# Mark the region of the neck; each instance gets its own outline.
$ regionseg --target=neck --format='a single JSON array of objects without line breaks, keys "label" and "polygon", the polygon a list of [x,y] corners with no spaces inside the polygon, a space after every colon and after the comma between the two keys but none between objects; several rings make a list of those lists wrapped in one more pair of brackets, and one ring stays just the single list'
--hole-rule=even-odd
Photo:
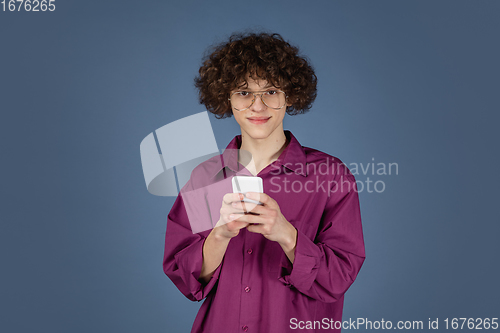
[{"label": "neck", "polygon": [[287,139],[282,127],[275,129],[268,137],[260,139],[253,138],[243,131],[242,132],[242,141],[240,149],[250,153],[253,161],[249,164],[244,162],[240,156],[240,162],[245,165],[248,165],[247,168],[251,173],[255,175],[257,174],[268,165],[277,160],[280,155],[287,145]]}]

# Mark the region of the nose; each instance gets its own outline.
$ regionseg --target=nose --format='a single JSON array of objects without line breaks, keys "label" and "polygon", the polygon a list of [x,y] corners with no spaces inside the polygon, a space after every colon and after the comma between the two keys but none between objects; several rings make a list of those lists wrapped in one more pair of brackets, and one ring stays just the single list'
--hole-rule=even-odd
[{"label": "nose", "polygon": [[266,106],[263,102],[262,99],[262,94],[256,94],[254,95],[255,100],[253,104],[251,105],[250,110],[252,111],[259,112],[265,110]]}]

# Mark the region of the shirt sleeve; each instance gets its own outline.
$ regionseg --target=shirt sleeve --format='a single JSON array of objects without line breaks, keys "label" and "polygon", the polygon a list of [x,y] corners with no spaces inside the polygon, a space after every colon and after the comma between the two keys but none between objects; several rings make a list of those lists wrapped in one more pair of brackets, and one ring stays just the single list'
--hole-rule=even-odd
[{"label": "shirt sleeve", "polygon": [[163,269],[165,273],[182,293],[189,299],[193,301],[199,301],[206,297],[214,287],[218,279],[222,264],[217,268],[212,277],[206,284],[199,281],[198,278],[201,272],[203,260],[203,248],[204,242],[210,231],[208,230],[198,233],[193,233],[184,204],[182,195],[179,195],[176,200],[167,218],[167,227],[165,239],[165,247],[163,263]]},{"label": "shirt sleeve", "polygon": [[358,194],[355,179],[352,174],[346,174],[337,179],[338,188],[333,188],[327,203],[315,239],[312,240],[298,229],[294,261],[293,265],[287,260],[282,263],[282,274],[279,280],[289,287],[295,288],[300,292],[312,298],[326,302],[334,302],[341,298],[354,281],[365,259],[365,254]]}]

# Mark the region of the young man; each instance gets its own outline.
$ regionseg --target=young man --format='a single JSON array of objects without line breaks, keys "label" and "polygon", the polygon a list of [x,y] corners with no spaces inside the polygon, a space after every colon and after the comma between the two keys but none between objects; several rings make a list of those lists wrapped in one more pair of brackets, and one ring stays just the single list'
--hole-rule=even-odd
[{"label": "young man", "polygon": [[[343,295],[355,279],[365,257],[358,196],[354,177],[339,159],[319,151],[301,146],[295,137],[283,128],[285,113],[292,115],[307,112],[316,96],[316,77],[312,68],[297,50],[276,34],[260,34],[232,35],[229,41],[216,47],[205,61],[195,82],[200,92],[200,101],[219,118],[234,116],[242,132],[230,142],[226,151],[239,150],[240,154],[225,154],[207,161],[195,168],[190,179],[172,207],[168,217],[163,267],[165,272],[187,298],[198,301],[206,298],[193,324],[192,332],[289,332],[302,331],[313,332],[340,331],[338,321],[342,320]],[[263,178],[264,193],[246,193],[247,198],[260,201],[261,205],[252,205],[249,214],[249,203],[243,203],[244,195],[236,193],[224,185],[226,180],[241,174]],[[193,234],[193,227],[199,221],[190,221],[186,202],[188,195],[204,188],[196,207],[207,212],[206,217],[214,228]],[[243,150],[251,154],[252,164],[245,163]],[[210,184],[223,184],[224,191],[210,189]]]}]

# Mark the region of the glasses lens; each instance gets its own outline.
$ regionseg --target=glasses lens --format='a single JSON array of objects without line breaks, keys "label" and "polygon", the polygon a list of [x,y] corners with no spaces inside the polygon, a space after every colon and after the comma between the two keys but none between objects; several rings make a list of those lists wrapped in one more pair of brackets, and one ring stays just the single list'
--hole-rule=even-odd
[{"label": "glasses lens", "polygon": [[[270,90],[262,93],[262,99],[265,105],[271,108],[275,109],[279,109],[283,107],[286,103],[286,99],[285,95],[282,91],[276,90]],[[238,110],[242,110],[248,108],[253,104],[255,96],[250,92],[246,91],[240,91],[232,94],[231,98],[231,102],[234,108]],[[259,97],[260,94],[255,97],[260,98]]]},{"label": "glasses lens", "polygon": [[285,104],[286,103],[285,99],[285,95],[283,92],[276,90],[273,90],[263,93],[262,98],[265,104],[269,107],[274,109],[278,109],[282,108]]},{"label": "glasses lens", "polygon": [[253,101],[254,97],[255,96],[251,93],[246,91],[239,91],[241,92],[236,92],[232,94],[231,98],[231,102],[234,108],[238,110],[246,109],[246,108],[250,107]]}]

